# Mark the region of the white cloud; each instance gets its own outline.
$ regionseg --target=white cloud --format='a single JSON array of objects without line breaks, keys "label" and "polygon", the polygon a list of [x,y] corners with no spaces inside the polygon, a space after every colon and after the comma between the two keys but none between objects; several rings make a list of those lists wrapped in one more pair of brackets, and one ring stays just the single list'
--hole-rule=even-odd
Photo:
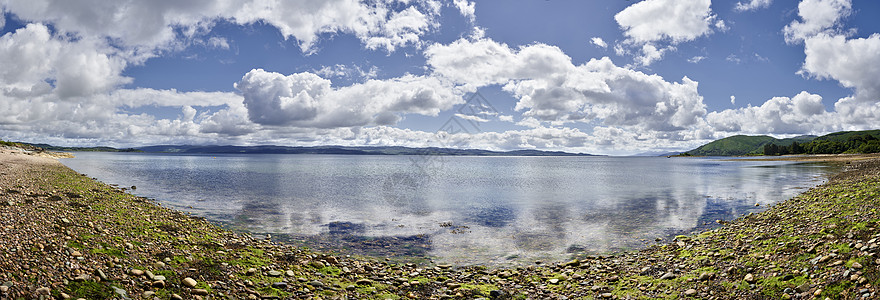
[{"label": "white cloud", "polygon": [[244,96],[244,102],[250,121],[264,125],[326,128],[375,125],[390,125],[400,121],[401,115],[410,113],[435,116],[441,111],[450,109],[454,104],[463,102],[460,95],[455,94],[451,87],[436,78],[407,75],[387,80],[370,80],[364,83],[338,88],[333,88],[330,81],[308,72],[298,73],[286,76],[282,74],[256,69],[247,73],[235,86]]},{"label": "white cloud", "polygon": [[432,18],[412,6],[411,6],[403,11],[391,13],[388,19],[382,25],[373,32],[359,34],[364,41],[366,48],[373,50],[380,49],[385,49],[389,52],[393,52],[398,46],[413,45],[417,45],[422,35],[427,32],[430,28],[440,26],[430,19]]},{"label": "white cloud", "polygon": [[467,0],[453,0],[453,3],[458,9],[462,15],[470,19],[471,21],[475,21],[475,3]]},{"label": "white cloud", "polygon": [[731,95],[730,98],[730,103],[733,105],[735,105],[736,99],[737,98],[733,95]]},{"label": "white cloud", "polygon": [[854,88],[856,100],[867,102],[880,102],[880,35],[876,33],[866,38],[848,39],[842,35],[831,36],[823,34],[806,39],[804,52],[806,56],[801,72],[802,74],[821,79],[831,79],[836,80],[845,87]]},{"label": "white cloud", "polygon": [[764,62],[769,62],[770,60],[769,58],[761,56],[760,54],[756,53],[754,53],[754,56],[757,61]]},{"label": "white cloud", "polygon": [[717,20],[714,25],[716,28],[723,32],[725,32],[729,30],[729,28],[723,20]]},{"label": "white cloud", "polygon": [[0,31],[2,31],[2,30],[5,26],[6,21],[5,16],[5,11],[0,6]]},{"label": "white cloud", "polygon": [[[246,113],[243,109],[241,96],[230,93],[206,93],[202,92],[182,93],[171,90],[138,89],[134,90],[118,90],[111,93],[96,95],[89,101],[63,101],[53,94],[47,94],[35,97],[19,98],[0,95],[0,110],[14,112],[0,117],[0,133],[19,140],[32,140],[37,137],[47,141],[58,141],[63,144],[95,145],[136,145],[170,143],[207,143],[255,131],[259,126],[246,120]],[[146,105],[181,109],[181,114],[175,119],[161,119],[144,113],[136,114],[129,113],[119,107],[135,108]],[[236,117],[244,111],[244,118]],[[197,106],[201,107],[201,113],[197,110]]]},{"label": "white cloud", "polygon": [[560,73],[571,67],[571,59],[556,47],[543,44],[538,44],[527,46],[516,52],[505,44],[498,43],[489,39],[482,39],[474,41],[460,39],[447,45],[435,44],[425,49],[425,55],[428,59],[428,65],[432,67],[437,74],[463,85],[464,91],[474,91],[481,86],[506,83],[511,80],[528,78],[536,74],[551,74]]},{"label": "white cloud", "polygon": [[[615,45],[615,53],[620,56],[632,53],[635,66],[642,66],[646,67],[662,58],[665,52],[677,50],[673,45],[694,40],[699,37],[711,34],[713,25],[721,31],[726,31],[728,28],[723,20],[716,20],[717,16],[712,13],[710,0],[646,0],[634,4],[615,15],[615,20],[621,28],[626,39],[622,43]],[[627,51],[626,47],[630,47],[635,51]]]},{"label": "white cloud", "polygon": [[670,83],[655,75],[650,75],[616,66],[608,58],[594,59],[582,65],[573,65],[571,59],[558,48],[542,44],[528,45],[515,50],[507,46],[488,39],[472,41],[462,39],[447,45],[432,45],[425,50],[428,62],[436,75],[447,78],[469,90],[488,85],[502,85],[504,90],[510,92],[518,99],[515,110],[522,111],[524,116],[550,122],[588,122],[599,121],[608,126],[619,126],[640,132],[661,131],[681,131],[697,125],[706,113],[702,98],[697,91],[697,83],[685,77],[681,83]]},{"label": "white cloud", "polygon": [[475,115],[467,114],[456,113],[455,116],[456,117],[466,120],[475,122],[486,123],[484,122],[489,122],[489,120]]},{"label": "white cloud", "polygon": [[540,121],[532,117],[528,117],[524,118],[515,124],[517,125],[534,128],[538,128],[542,126]]},{"label": "white cloud", "polygon": [[647,43],[665,40],[669,40],[673,43],[690,41],[711,32],[710,26],[714,17],[710,8],[711,0],[646,0],[634,4],[615,15],[615,19],[624,32],[625,36],[637,43]]},{"label": "white cloud", "polygon": [[606,49],[608,45],[607,44],[601,37],[594,37],[591,39],[591,43],[594,45],[604,49],[605,47]]},{"label": "white cloud", "polygon": [[651,44],[646,44],[642,46],[640,55],[635,57],[635,64],[641,66],[648,66],[654,62],[660,60],[667,51],[674,48],[671,47],[667,48],[659,49],[655,46]]},{"label": "white cloud", "polygon": [[230,46],[226,38],[222,37],[218,37],[214,36],[216,37],[210,37],[207,42],[207,45],[212,47],[215,48],[224,49],[228,49],[231,47]]},{"label": "white cloud", "polygon": [[513,122],[513,116],[507,115],[501,115],[497,118],[501,121],[506,122]]},{"label": "white cloud", "polygon": [[24,27],[0,37],[0,65],[4,66],[0,73],[0,91],[7,95],[19,97],[26,96],[36,96],[50,92],[54,92],[63,98],[86,96],[107,91],[125,83],[129,83],[132,79],[121,75],[122,70],[127,66],[126,61],[117,55],[114,50],[101,41],[86,39],[71,40],[64,37],[53,36],[44,24],[29,24]]},{"label": "white cloud", "polygon": [[762,8],[766,8],[770,6],[773,0],[751,0],[746,3],[742,2],[738,2],[734,8],[734,10],[741,12],[745,11],[749,11],[756,10]]},{"label": "white cloud", "polygon": [[880,124],[880,102],[864,102],[851,97],[842,98],[835,103],[833,111],[827,111],[820,95],[812,94],[804,91],[792,97],[773,97],[760,106],[752,106],[709,113],[705,118],[713,131],[743,134],[818,134],[846,130],[857,130],[876,129],[876,124]]},{"label": "white cloud", "polygon": [[689,59],[688,58],[688,62],[696,64],[707,58],[704,56],[695,56]]},{"label": "white cloud", "polygon": [[69,33],[84,37],[101,38],[108,37],[120,42],[125,48],[135,48],[142,52],[151,52],[155,49],[173,48],[182,41],[202,33],[209,32],[215,21],[221,19],[243,25],[264,22],[278,29],[285,38],[296,38],[303,52],[311,52],[320,35],[328,33],[343,33],[356,35],[370,49],[382,48],[391,51],[400,46],[416,44],[420,36],[439,25],[435,20],[439,14],[440,2],[435,0],[405,1],[403,7],[398,10],[390,8],[401,6],[393,1],[380,1],[373,3],[362,3],[356,0],[328,0],[280,1],[242,0],[229,1],[209,0],[187,1],[152,1],[84,3],[80,1],[54,0],[48,1],[10,0],[5,3],[7,11],[27,21],[52,23],[61,33]]},{"label": "white cloud", "polygon": [[850,0],[802,0],[798,6],[798,14],[803,21],[794,20],[783,29],[786,43],[792,44],[801,43],[807,38],[822,33],[827,33],[835,31],[835,27],[839,26],[839,21],[851,13],[851,4]]},{"label": "white cloud", "polygon": [[825,111],[821,96],[804,92],[802,92],[791,98],[785,97],[775,97],[767,101],[762,106],[750,106],[742,108],[709,113],[706,118],[709,124],[717,131],[734,132],[756,134],[795,134],[815,132],[828,132],[835,124],[829,124],[833,118]]},{"label": "white cloud", "polygon": [[726,61],[731,62],[738,64],[740,64],[742,61],[738,56],[734,54],[729,54],[725,59]]}]

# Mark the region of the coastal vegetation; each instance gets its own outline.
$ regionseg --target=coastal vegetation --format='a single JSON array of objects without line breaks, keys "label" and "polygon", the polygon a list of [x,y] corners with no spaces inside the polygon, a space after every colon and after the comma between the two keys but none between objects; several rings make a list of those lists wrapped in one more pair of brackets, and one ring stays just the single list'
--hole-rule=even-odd
[{"label": "coastal vegetation", "polygon": [[765,144],[762,151],[763,155],[814,154],[844,154],[867,153],[880,153],[880,130],[873,131],[851,132],[840,132],[820,137],[808,142],[802,143],[794,142],[788,145],[778,145],[774,143]]},{"label": "coastal vegetation", "polygon": [[764,155],[807,154],[831,154],[854,153],[880,153],[880,130],[868,130],[866,131],[845,131],[832,133],[821,136],[800,136],[791,138],[779,139],[764,135],[756,136],[737,135],[717,140],[681,154],[681,156],[731,156]]},{"label": "coastal vegetation", "polygon": [[855,161],[827,183],[761,212],[730,221],[719,221],[721,227],[660,242],[642,250],[620,253],[598,253],[561,262],[539,262],[527,267],[493,269],[482,266],[453,266],[432,263],[429,258],[418,264],[393,261],[380,257],[357,257],[279,244],[268,239],[226,230],[187,213],[166,208],[155,201],[127,194],[124,188],[108,186],[66,168],[55,160],[17,153],[0,153],[0,257],[0,297],[11,299],[66,298],[103,299],[109,298],[212,299],[469,299],[480,298],[499,299],[677,299],[684,298],[723,299],[765,298],[830,299],[872,298],[880,296],[880,260],[876,255],[880,248],[880,160]]}]

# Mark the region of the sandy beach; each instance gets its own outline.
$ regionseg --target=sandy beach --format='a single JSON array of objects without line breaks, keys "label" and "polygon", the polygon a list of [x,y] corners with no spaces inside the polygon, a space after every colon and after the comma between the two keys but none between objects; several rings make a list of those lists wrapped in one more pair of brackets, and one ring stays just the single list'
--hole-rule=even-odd
[{"label": "sandy beach", "polygon": [[130,195],[122,188],[109,186],[72,171],[52,158],[5,148],[0,153],[0,299],[400,299],[670,299],[691,297],[697,299],[868,299],[880,297],[878,259],[880,231],[880,158],[847,156],[822,157],[822,161],[848,162],[844,170],[826,183],[758,214],[746,216],[693,236],[681,236],[638,251],[574,259],[570,261],[506,269],[492,269],[484,267],[394,263],[383,258],[353,257],[311,251],[228,231],[186,213],[168,209],[151,200]]}]

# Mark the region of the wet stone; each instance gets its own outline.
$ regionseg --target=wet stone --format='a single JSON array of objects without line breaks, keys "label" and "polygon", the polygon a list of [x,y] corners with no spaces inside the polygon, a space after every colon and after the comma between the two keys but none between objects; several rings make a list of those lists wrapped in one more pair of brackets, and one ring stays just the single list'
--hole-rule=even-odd
[{"label": "wet stone", "polygon": [[282,281],[283,282],[278,282],[272,283],[272,287],[274,288],[283,290],[286,289],[288,284],[287,283]]},{"label": "wet stone", "polygon": [[280,277],[282,274],[282,272],[274,270],[272,270],[268,272],[268,275],[272,277]]}]

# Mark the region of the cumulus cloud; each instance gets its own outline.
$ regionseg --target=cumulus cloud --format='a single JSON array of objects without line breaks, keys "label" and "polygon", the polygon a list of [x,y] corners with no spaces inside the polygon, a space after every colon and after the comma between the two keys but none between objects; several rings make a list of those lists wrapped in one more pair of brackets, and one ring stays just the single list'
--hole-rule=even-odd
[{"label": "cumulus cloud", "polygon": [[[60,101],[57,95],[52,94],[23,98],[0,96],[0,110],[14,112],[0,116],[0,133],[8,138],[27,141],[39,137],[47,141],[55,140],[63,144],[140,145],[162,143],[207,143],[247,132],[253,132],[258,126],[244,118],[245,123],[235,116],[243,109],[241,96],[230,93],[206,93],[202,92],[184,93],[168,90],[137,89],[133,90],[120,90],[95,96],[91,101]],[[181,113],[177,118],[158,118],[149,114],[127,112],[119,107],[139,107],[146,105],[179,109]]]},{"label": "cumulus cloud", "polygon": [[453,0],[453,3],[459,11],[461,15],[466,17],[473,21],[475,20],[475,3],[467,0]]},{"label": "cumulus cloud", "polygon": [[817,35],[821,33],[831,33],[835,31],[841,19],[847,16],[851,13],[851,0],[802,0],[798,6],[798,14],[802,20],[795,20],[783,28],[786,43],[795,44],[803,42],[806,38]]},{"label": "cumulus cloud", "polygon": [[264,125],[326,128],[375,125],[391,125],[397,123],[403,115],[409,113],[436,116],[440,111],[449,109],[454,105],[463,102],[461,96],[455,93],[451,87],[437,78],[411,75],[385,80],[369,80],[364,83],[338,88],[333,88],[330,81],[310,72],[306,72],[287,75],[256,69],[247,73],[235,86],[243,95],[249,118],[252,122]]},{"label": "cumulus cloud", "polygon": [[164,49],[173,47],[182,40],[207,31],[220,19],[243,25],[264,22],[278,29],[284,37],[297,39],[303,52],[310,52],[322,34],[331,33],[355,34],[370,49],[382,48],[392,52],[397,47],[417,43],[420,36],[439,25],[436,21],[441,5],[437,0],[406,1],[402,8],[393,1],[378,1],[374,3],[365,3],[355,0],[264,1],[256,0],[221,1],[217,0],[179,1],[112,1],[98,5],[84,1],[51,0],[46,1],[10,0],[6,2],[6,10],[27,21],[52,23],[59,31],[85,37],[101,38],[108,37],[117,41],[127,48],[137,48],[150,53],[155,48]]},{"label": "cumulus cloud", "polygon": [[605,47],[606,49],[608,45],[607,44],[601,37],[594,37],[590,40],[592,44],[604,49]]},{"label": "cumulus cloud", "polygon": [[734,8],[734,10],[739,12],[757,10],[757,9],[766,8],[770,6],[773,0],[751,0],[748,2],[737,2]]},{"label": "cumulus cloud", "polygon": [[711,32],[710,26],[714,17],[710,8],[711,0],[647,0],[633,4],[614,16],[615,20],[624,31],[625,36],[637,43],[646,43],[664,40],[670,40],[674,43],[690,41]]},{"label": "cumulus cloud", "polygon": [[[728,29],[723,20],[717,20],[711,9],[711,0],[646,0],[634,4],[615,15],[615,20],[621,28],[626,39],[622,44],[615,45],[615,50],[618,55],[630,53],[634,55],[634,65],[647,67],[652,63],[661,59],[666,51],[676,51],[674,45],[692,40],[712,33],[712,26],[724,32]],[[627,51],[626,47],[631,47],[634,51]]]},{"label": "cumulus cloud", "polygon": [[120,75],[122,71],[127,65],[126,61],[118,56],[112,49],[101,41],[89,39],[72,40],[65,37],[53,36],[44,24],[29,24],[24,27],[0,37],[0,62],[4,67],[0,72],[0,89],[4,94],[12,96],[34,96],[50,92],[56,93],[62,98],[85,96],[107,91],[120,85],[131,82],[131,78]]},{"label": "cumulus cloud", "polygon": [[866,38],[849,39],[840,35],[831,36],[824,34],[809,38],[805,42],[805,50],[806,58],[800,73],[821,79],[832,79],[837,81],[845,87],[854,88],[856,100],[867,102],[880,102],[880,35],[876,33]]},{"label": "cumulus cloud", "polygon": [[833,119],[825,110],[821,96],[806,92],[802,92],[792,97],[775,97],[767,101],[762,106],[750,106],[742,108],[709,113],[706,118],[709,124],[716,130],[720,131],[757,134],[799,134],[807,132],[827,132],[834,126],[828,122]]},{"label": "cumulus cloud", "polygon": [[641,66],[650,66],[653,62],[661,60],[664,54],[668,51],[675,48],[670,47],[659,49],[654,45],[650,44],[646,44],[641,47],[641,53],[635,57],[635,64]]},{"label": "cumulus cloud", "polygon": [[839,99],[834,105],[834,110],[827,111],[821,96],[804,91],[792,97],[775,97],[768,100],[760,106],[752,106],[709,113],[706,117],[708,123],[714,131],[747,134],[803,134],[810,133],[817,134],[845,130],[859,130],[874,129],[880,121],[880,102],[867,103],[850,97]]},{"label": "cumulus cloud", "polygon": [[434,73],[470,89],[496,84],[501,85],[518,99],[515,109],[536,120],[561,123],[601,121],[604,125],[624,127],[643,132],[654,131],[680,131],[697,125],[706,112],[702,99],[697,90],[697,83],[685,77],[681,83],[671,83],[656,75],[649,75],[614,65],[609,58],[595,59],[581,65],[574,65],[569,57],[558,48],[542,44],[536,44],[513,49],[504,44],[487,39],[472,41],[462,39],[447,45],[433,45],[426,49],[426,55]]}]

